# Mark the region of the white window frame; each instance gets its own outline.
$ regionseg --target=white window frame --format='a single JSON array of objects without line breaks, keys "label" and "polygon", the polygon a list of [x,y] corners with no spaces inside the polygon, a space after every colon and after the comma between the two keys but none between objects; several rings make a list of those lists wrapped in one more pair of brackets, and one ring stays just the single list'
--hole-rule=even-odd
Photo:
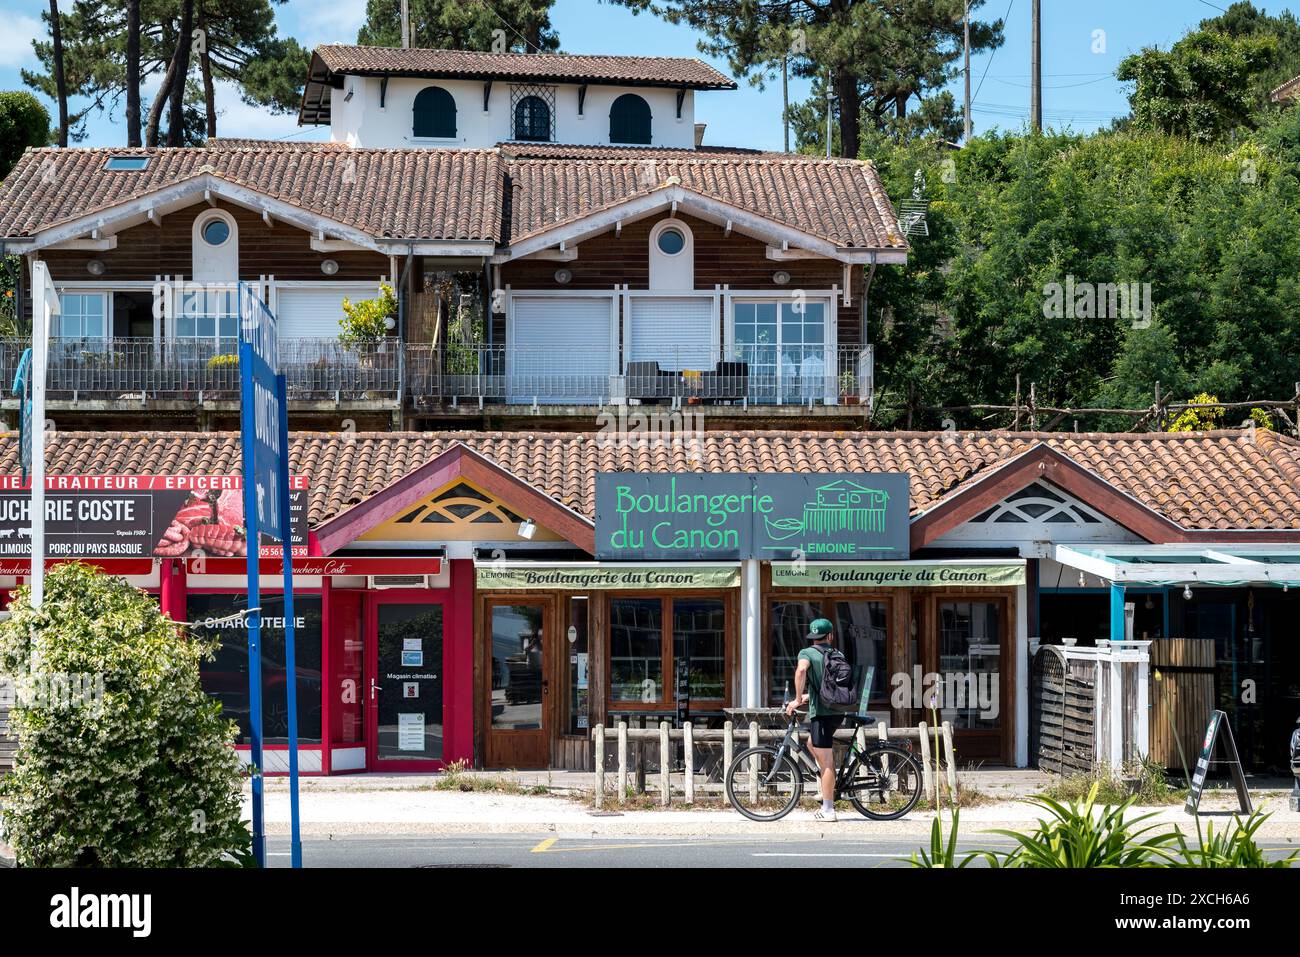
[{"label": "white window frame", "polygon": [[[51,328],[49,339],[64,342],[71,342],[93,340],[107,341],[112,338],[111,333],[113,320],[112,309],[112,300],[113,290],[105,288],[101,285],[83,287],[73,283],[59,283],[57,289],[61,304],[67,296],[99,296],[103,309],[103,333],[98,336],[83,335],[70,337],[56,334]],[[61,332],[63,320],[61,311],[57,320],[57,327]]]},{"label": "white window frame", "polygon": [[[735,338],[735,305],[740,304],[758,304],[769,303],[777,305],[777,319],[778,341],[773,344],[779,357],[782,344],[781,337],[780,306],[792,300],[797,289],[783,290],[731,290],[727,288],[723,293],[725,354],[732,355],[737,345]],[[827,362],[833,370],[833,375],[829,376],[836,384],[828,387],[823,398],[825,404],[836,404],[838,400],[838,363],[837,308],[839,291],[836,286],[829,289],[801,290],[806,303],[822,302],[825,306],[824,347]],[[784,403],[785,397],[778,394],[778,404]]]}]

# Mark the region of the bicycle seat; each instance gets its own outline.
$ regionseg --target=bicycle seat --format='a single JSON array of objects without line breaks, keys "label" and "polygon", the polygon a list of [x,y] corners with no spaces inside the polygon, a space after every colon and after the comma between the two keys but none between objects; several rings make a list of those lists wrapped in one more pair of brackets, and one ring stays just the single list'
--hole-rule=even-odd
[{"label": "bicycle seat", "polygon": [[877,720],[874,716],[854,713],[845,716],[845,723],[852,727],[867,727],[876,724]]}]

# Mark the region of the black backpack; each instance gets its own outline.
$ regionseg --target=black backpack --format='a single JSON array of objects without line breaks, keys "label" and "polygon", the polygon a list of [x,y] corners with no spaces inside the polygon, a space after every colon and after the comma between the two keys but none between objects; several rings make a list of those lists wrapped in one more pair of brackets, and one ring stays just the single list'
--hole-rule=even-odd
[{"label": "black backpack", "polygon": [[818,707],[842,709],[851,709],[858,704],[852,669],[843,653],[834,646],[823,649],[817,649],[822,656],[823,662],[823,673],[818,693]]}]

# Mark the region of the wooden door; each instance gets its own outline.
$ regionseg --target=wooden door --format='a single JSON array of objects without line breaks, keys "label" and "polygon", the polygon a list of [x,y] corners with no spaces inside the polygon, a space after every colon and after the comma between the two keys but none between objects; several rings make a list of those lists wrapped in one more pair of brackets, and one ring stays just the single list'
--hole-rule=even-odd
[{"label": "wooden door", "polygon": [[554,720],[551,690],[555,669],[556,634],[554,601],[551,597],[521,596],[514,598],[487,600],[482,639],[486,645],[484,660],[487,671],[484,696],[485,762],[488,767],[544,768],[548,765],[552,727]]}]

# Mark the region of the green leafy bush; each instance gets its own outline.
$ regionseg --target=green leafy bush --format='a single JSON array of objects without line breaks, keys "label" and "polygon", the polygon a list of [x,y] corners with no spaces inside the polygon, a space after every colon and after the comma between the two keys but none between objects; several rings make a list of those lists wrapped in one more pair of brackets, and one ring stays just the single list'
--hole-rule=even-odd
[{"label": "green leafy bush", "polygon": [[1147,814],[1127,819],[1126,815],[1136,801],[1132,797],[1117,805],[1095,808],[1099,785],[1095,782],[1085,801],[1064,804],[1045,797],[1036,798],[1033,803],[1049,812],[1049,818],[1038,820],[1036,829],[1028,834],[1007,830],[994,830],[990,832],[1011,838],[1018,846],[1006,854],[990,853],[989,860],[994,866],[1045,868],[1143,867],[1167,866],[1171,859],[1167,849],[1177,838],[1176,833],[1150,834],[1159,826],[1155,824],[1140,828],[1136,825],[1156,815]]},{"label": "green leafy bush", "polygon": [[338,339],[345,346],[361,346],[377,344],[387,336],[391,322],[395,323],[398,315],[398,301],[391,284],[381,284],[378,297],[353,302],[345,297],[342,303],[344,317],[340,320],[341,332]]},{"label": "green leafy bush", "polygon": [[[0,825],[22,866],[84,866],[117,867],[208,866],[247,860],[250,837],[241,817],[241,772],[233,744],[237,728],[200,686],[199,664],[212,654],[212,645],[184,634],[150,598],[123,580],[71,562],[49,572],[42,609],[32,608],[29,587],[18,590],[10,619],[0,624],[0,675],[27,676],[29,694],[20,693],[10,716],[19,742],[12,774],[0,782]],[[77,698],[29,693],[43,684],[39,677],[88,675],[96,693]]]},{"label": "green leafy bush", "polygon": [[1179,858],[1173,866],[1191,868],[1290,868],[1300,857],[1300,851],[1294,851],[1285,858],[1269,860],[1256,842],[1254,835],[1270,815],[1256,811],[1244,822],[1235,814],[1233,827],[1216,833],[1212,821],[1202,833],[1200,817],[1197,818],[1198,847],[1192,849],[1179,829],[1176,834]]}]

